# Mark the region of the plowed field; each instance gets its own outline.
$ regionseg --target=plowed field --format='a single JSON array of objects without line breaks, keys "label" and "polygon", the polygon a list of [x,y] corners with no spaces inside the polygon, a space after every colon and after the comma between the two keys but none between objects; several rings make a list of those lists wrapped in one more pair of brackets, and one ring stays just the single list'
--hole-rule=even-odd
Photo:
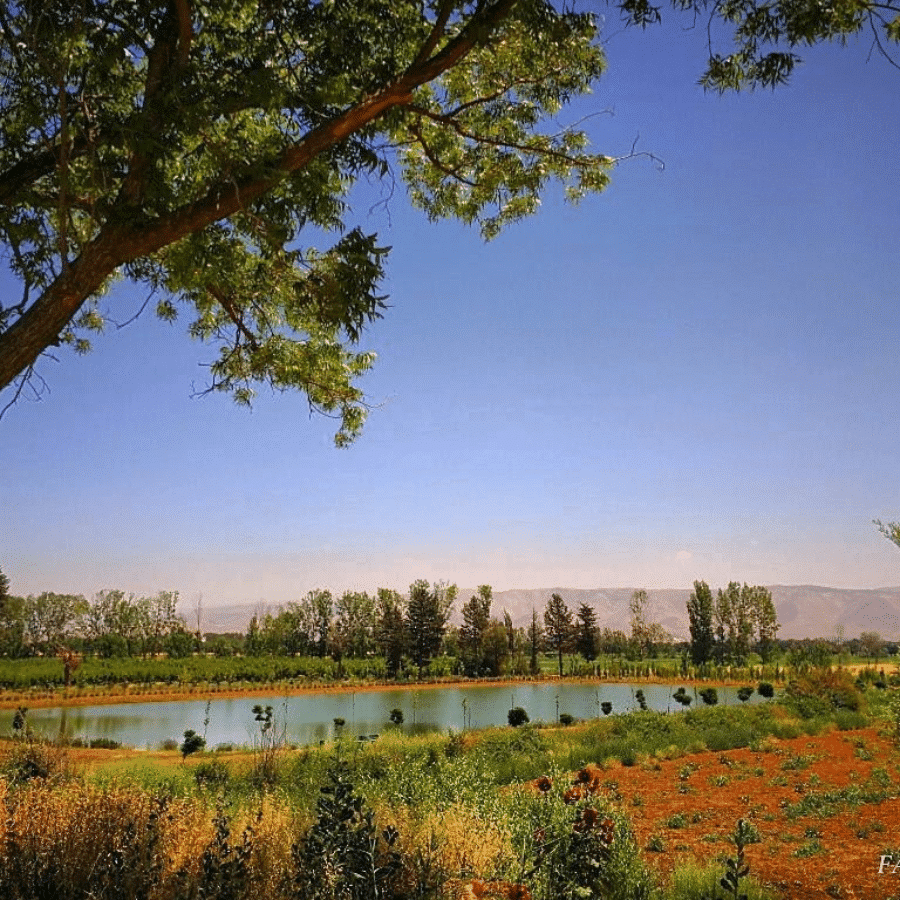
[{"label": "plowed field", "polygon": [[770,738],[762,751],[743,749],[719,753],[707,752],[607,771],[606,789],[619,797],[623,809],[631,817],[641,848],[656,847],[645,854],[647,861],[665,875],[679,858],[692,856],[703,862],[728,855],[734,847],[726,840],[740,817],[750,821],[758,831],[760,840],[746,848],[751,873],[792,900],[886,900],[900,896],[900,755],[888,739],[873,728],[779,741]]}]

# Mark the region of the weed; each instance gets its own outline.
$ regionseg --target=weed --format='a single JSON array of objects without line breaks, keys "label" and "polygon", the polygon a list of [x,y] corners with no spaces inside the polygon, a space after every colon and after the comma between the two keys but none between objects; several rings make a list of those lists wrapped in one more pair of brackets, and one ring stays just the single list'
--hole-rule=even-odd
[{"label": "weed", "polygon": [[808,841],[796,850],[792,855],[797,858],[805,858],[825,852],[825,849],[819,840],[814,838]]},{"label": "weed", "polygon": [[645,849],[649,852],[659,852],[657,853],[665,852],[665,844],[661,836],[654,834],[649,837]]}]

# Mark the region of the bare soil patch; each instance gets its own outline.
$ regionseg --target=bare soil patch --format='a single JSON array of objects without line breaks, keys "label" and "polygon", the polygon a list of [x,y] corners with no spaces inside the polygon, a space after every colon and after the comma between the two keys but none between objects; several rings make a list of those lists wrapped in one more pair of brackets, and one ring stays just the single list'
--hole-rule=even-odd
[{"label": "bare soil patch", "polygon": [[741,749],[721,753],[707,752],[607,771],[605,787],[612,792],[632,820],[640,847],[663,846],[662,851],[646,852],[646,860],[665,877],[680,859],[694,857],[700,864],[734,853],[728,838],[740,817],[750,821],[759,832],[760,842],[748,846],[746,855],[755,878],[779,890],[787,900],[885,900],[900,897],[900,869],[879,874],[880,856],[893,851],[893,863],[900,862],[900,755],[890,741],[871,728],[858,731],[836,732],[781,741],[769,739],[762,750]]}]

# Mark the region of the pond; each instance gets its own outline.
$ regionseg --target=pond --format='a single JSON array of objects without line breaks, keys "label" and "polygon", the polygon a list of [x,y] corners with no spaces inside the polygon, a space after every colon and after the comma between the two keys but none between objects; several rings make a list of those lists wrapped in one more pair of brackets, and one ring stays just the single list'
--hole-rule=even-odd
[{"label": "pond", "polygon": [[[683,707],[671,697],[678,685],[543,682],[519,684],[461,685],[442,687],[366,690],[287,696],[251,696],[235,699],[210,699],[208,714],[206,699],[60,708],[35,708],[28,712],[28,723],[35,732],[47,737],[106,738],[132,747],[150,749],[159,747],[165,740],[181,740],[187,728],[206,735],[209,748],[224,744],[252,746],[260,731],[251,708],[256,704],[271,705],[279,734],[283,728],[286,742],[301,745],[330,740],[336,736],[335,718],[344,719],[343,733],[354,737],[376,735],[388,729],[392,710],[401,709],[404,720],[402,728],[407,734],[506,725],[509,709],[522,706],[532,722],[554,723],[562,713],[578,719],[602,717],[601,703],[611,702],[613,714],[637,710],[636,690],[643,690],[650,710],[677,712]],[[719,704],[739,705],[736,687],[718,687]],[[14,710],[0,710],[0,734],[11,734]],[[703,705],[694,688],[688,688],[695,708]],[[748,703],[760,702],[761,698],[755,693]]]}]

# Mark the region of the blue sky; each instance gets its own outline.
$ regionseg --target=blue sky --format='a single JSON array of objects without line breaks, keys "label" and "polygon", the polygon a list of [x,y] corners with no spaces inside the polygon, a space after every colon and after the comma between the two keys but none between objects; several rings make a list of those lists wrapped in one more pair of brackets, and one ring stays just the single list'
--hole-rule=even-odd
[{"label": "blue sky", "polygon": [[[604,111],[588,125],[597,150],[624,155],[635,142],[666,165],[641,157],[620,164],[607,191],[572,208],[550,191],[539,214],[484,245],[476,231],[454,223],[428,224],[397,191],[383,211],[361,204],[360,222],[393,247],[385,286],[392,308],[363,338],[380,359],[363,384],[375,407],[362,437],[347,451],[333,448],[334,422],[310,415],[302,396],[262,395],[251,413],[220,397],[190,399],[213,352],[149,316],[97,339],[93,354],[43,366],[50,393],[40,403],[20,402],[0,423],[0,564],[14,592],[178,589],[189,603],[288,602],[314,587],[403,590],[416,578],[496,587],[689,587],[693,580],[873,587],[900,584],[900,554],[870,523],[900,518],[900,395],[897,372],[900,302],[900,74],[861,42],[813,49],[787,89],[720,98],[695,86],[703,63],[703,35],[677,29],[612,33],[606,43],[610,68],[591,99],[570,114]],[[138,296],[122,286],[109,299],[115,317],[140,304]]]}]

